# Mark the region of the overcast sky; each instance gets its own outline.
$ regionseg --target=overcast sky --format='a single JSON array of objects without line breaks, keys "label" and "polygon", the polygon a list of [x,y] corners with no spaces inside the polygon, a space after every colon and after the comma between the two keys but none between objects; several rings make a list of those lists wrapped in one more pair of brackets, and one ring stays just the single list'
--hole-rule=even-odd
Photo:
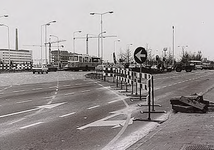
[{"label": "overcast sky", "polygon": [[[172,26],[175,26],[175,55],[178,59],[181,55],[182,51],[180,46],[189,46],[184,49],[192,53],[202,50],[202,55],[210,60],[214,60],[213,46],[214,36],[214,22],[213,18],[214,10],[213,8],[214,4],[214,0],[0,0],[0,16],[7,14],[9,18],[0,18],[0,23],[9,26],[10,32],[10,40],[11,48],[15,50],[15,30],[17,27],[19,34],[19,49],[29,49],[33,50],[33,59],[39,59],[41,55],[40,47],[26,45],[41,45],[41,26],[51,21],[55,20],[56,22],[47,27],[48,39],[50,34],[58,36],[60,40],[67,40],[59,44],[65,46],[60,50],[67,50],[73,53],[73,33],[81,29],[82,33],[75,33],[75,37],[84,37],[88,34],[97,35],[100,33],[100,15],[91,16],[90,12],[102,13],[110,11],[115,12],[112,14],[107,14],[103,15],[103,31],[106,31],[106,36],[110,36],[114,35],[118,37],[110,37],[104,39],[104,59],[112,60],[112,54],[116,46],[116,52],[124,51],[129,47],[133,52],[138,46],[147,47],[152,50],[152,55],[161,55],[164,47],[172,50],[172,40],[173,36]],[[7,39],[7,27],[0,27],[0,48],[8,48]],[[75,51],[79,53],[86,53],[86,43],[84,39],[75,39]],[[89,41],[89,55],[97,55],[98,40],[92,37]],[[50,41],[56,41],[56,38],[52,37]],[[119,39],[121,42],[114,42]]]}]

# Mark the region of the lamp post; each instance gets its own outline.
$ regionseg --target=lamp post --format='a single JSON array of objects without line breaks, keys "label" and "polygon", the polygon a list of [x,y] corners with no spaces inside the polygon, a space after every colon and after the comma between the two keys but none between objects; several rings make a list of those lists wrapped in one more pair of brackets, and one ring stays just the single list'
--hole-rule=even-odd
[{"label": "lamp post", "polygon": [[60,57],[59,44],[59,40],[58,36],[52,35],[50,35],[50,37],[54,37],[57,38],[58,43],[57,41],[58,45],[57,46],[58,48],[58,69],[60,65]]},{"label": "lamp post", "polygon": [[45,24],[41,25],[41,62],[42,60],[42,46],[43,42],[42,38],[43,32],[42,31],[42,27],[45,26],[45,62],[47,65],[47,45],[46,47],[47,41],[47,25],[48,27],[51,23],[55,23],[57,21],[52,21],[50,22],[49,22]]},{"label": "lamp post", "polygon": [[9,58],[9,69],[11,64],[10,55],[10,44],[9,31],[9,26],[8,26],[4,24],[0,24],[0,26],[4,26],[7,27],[8,31],[8,44]]},{"label": "lamp post", "polygon": [[5,18],[9,16],[7,15],[1,15],[0,18],[5,17]]},{"label": "lamp post", "polygon": [[120,39],[116,40],[114,42],[114,52],[116,56],[116,42],[120,42]]},{"label": "lamp post", "polygon": [[101,57],[103,58],[103,34],[102,36],[103,30],[103,18],[102,20],[103,16],[103,15],[108,14],[110,14],[114,12],[112,11],[107,11],[109,12],[99,13],[93,13],[95,12],[89,14],[92,15],[100,15],[101,21],[101,49],[102,55],[101,53],[102,56]]},{"label": "lamp post", "polygon": [[74,32],[73,33],[73,51],[75,54],[75,33],[81,33],[83,31],[76,31]]},{"label": "lamp post", "polygon": [[[100,40],[100,35],[103,35],[101,34],[106,33],[106,31],[103,32],[102,31],[99,35],[98,33],[98,57],[100,57],[100,41],[99,38]],[[103,58],[102,55],[101,53],[101,55],[101,62]],[[102,63],[103,63],[103,62],[102,61]]]},{"label": "lamp post", "polygon": [[173,25],[172,27],[173,32],[172,37],[172,47],[173,55],[173,59],[172,63],[174,63],[171,65],[174,65],[175,57],[174,47],[175,45],[175,34],[174,36],[175,31],[175,27]]}]

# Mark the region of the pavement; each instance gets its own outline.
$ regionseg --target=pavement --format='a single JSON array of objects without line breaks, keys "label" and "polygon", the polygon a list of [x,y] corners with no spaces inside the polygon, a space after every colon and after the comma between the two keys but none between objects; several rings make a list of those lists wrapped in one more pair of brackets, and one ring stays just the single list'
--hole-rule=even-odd
[{"label": "pavement", "polygon": [[[214,109],[212,106],[207,113],[170,113],[169,117],[167,121],[161,124],[156,128],[151,131],[145,136],[127,149],[128,150],[214,150]],[[204,99],[209,101],[214,102],[214,89],[204,95]]]}]

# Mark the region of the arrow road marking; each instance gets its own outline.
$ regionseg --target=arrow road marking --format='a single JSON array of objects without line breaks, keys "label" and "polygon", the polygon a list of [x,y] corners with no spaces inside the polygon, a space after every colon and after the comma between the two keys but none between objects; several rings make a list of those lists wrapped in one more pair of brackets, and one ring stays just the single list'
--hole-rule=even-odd
[{"label": "arrow road marking", "polygon": [[138,52],[135,56],[141,61],[141,57],[144,58],[146,57],[146,54],[141,54],[142,50]]},{"label": "arrow road marking", "polygon": [[[104,118],[91,123],[84,126],[77,128],[80,130],[82,130],[89,127],[105,126],[112,126],[112,128],[123,127],[125,125],[126,121],[127,120],[107,120],[109,119],[122,114],[125,115],[130,114],[134,109],[135,111],[135,107],[128,107],[130,108],[126,108],[118,111],[112,112],[110,113],[114,113],[113,114]],[[128,125],[133,124],[133,118],[131,118],[128,123]]]}]

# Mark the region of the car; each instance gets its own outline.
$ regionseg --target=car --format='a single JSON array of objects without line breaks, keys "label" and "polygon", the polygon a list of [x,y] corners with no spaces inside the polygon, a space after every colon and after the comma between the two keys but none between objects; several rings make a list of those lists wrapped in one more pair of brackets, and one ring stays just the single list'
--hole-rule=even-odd
[{"label": "car", "polygon": [[40,66],[36,65],[38,66],[34,66],[32,69],[33,74],[35,74],[37,72],[39,75],[41,73],[42,75],[45,71],[46,74],[48,74],[48,67],[44,65]]},{"label": "car", "polygon": [[105,67],[106,68],[108,66],[105,65],[99,65],[95,67],[95,71],[103,71]]}]

